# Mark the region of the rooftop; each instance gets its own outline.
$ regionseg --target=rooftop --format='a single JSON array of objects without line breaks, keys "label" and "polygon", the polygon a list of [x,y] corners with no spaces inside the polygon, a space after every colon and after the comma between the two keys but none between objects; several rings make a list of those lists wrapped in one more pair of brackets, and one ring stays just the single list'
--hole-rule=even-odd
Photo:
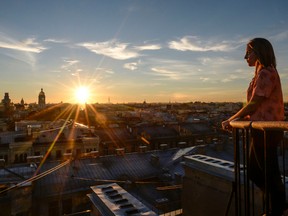
[{"label": "rooftop", "polygon": [[143,215],[152,216],[157,214],[151,210],[140,201],[125,190],[116,183],[110,183],[112,184],[107,184],[95,186],[92,186],[93,193],[87,195],[92,202],[97,208],[101,213],[103,215],[114,215],[118,216],[125,215]]}]

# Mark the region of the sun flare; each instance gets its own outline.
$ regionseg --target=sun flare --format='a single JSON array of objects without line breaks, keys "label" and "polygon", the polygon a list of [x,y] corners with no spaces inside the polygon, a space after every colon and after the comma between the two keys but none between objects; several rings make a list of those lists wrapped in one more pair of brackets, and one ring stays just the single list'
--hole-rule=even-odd
[{"label": "sun flare", "polygon": [[87,103],[87,102],[89,99],[90,93],[88,88],[83,86],[76,88],[75,91],[75,98],[77,103],[83,104]]}]

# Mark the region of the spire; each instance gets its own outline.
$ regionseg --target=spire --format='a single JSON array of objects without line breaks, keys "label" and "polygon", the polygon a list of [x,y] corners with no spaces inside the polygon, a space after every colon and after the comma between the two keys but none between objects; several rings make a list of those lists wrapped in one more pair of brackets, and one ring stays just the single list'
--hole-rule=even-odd
[{"label": "spire", "polygon": [[46,103],[46,98],[45,94],[43,90],[43,89],[42,87],[38,97],[38,106],[41,108],[45,107]]}]

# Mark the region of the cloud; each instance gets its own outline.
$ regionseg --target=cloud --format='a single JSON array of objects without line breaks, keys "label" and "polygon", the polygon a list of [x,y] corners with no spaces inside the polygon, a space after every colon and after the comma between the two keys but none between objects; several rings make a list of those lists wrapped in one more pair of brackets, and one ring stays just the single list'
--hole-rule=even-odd
[{"label": "cloud", "polygon": [[99,73],[114,74],[114,71],[112,69],[108,68],[98,68],[97,67],[96,72]]},{"label": "cloud", "polygon": [[200,77],[200,79],[202,82],[206,82],[211,80],[211,78],[209,77]]},{"label": "cloud", "polygon": [[202,42],[204,41],[199,40],[199,38],[195,36],[186,36],[177,41],[172,41],[168,43],[170,49],[173,49],[181,51],[195,51],[199,52],[214,51],[227,51],[231,50],[231,47],[230,47],[228,42],[222,42],[214,43],[210,41]]},{"label": "cloud", "polygon": [[128,69],[133,71],[137,69],[138,69],[138,63],[136,62],[133,62],[129,63],[124,64],[124,66],[122,66],[126,69]]},{"label": "cloud", "polygon": [[157,44],[149,44],[151,45],[136,46],[135,45],[135,49],[143,51],[141,50],[157,50],[161,49],[161,45]]},{"label": "cloud", "polygon": [[79,72],[74,72],[76,73],[71,73],[72,76],[79,77],[80,76]]},{"label": "cloud", "polygon": [[78,63],[80,62],[78,60],[74,60],[64,59],[64,63],[61,67],[61,69],[65,69],[68,70],[73,66]]},{"label": "cloud", "polygon": [[24,62],[34,67],[36,62],[36,59],[35,54],[41,53],[43,51],[47,49],[47,48],[38,43],[34,37],[25,39],[26,40],[21,41],[17,40],[2,33],[0,33],[0,52],[3,51],[3,55],[8,56],[16,60]]},{"label": "cloud", "polygon": [[[106,83],[104,84],[110,83],[111,79],[111,77],[116,73],[112,70],[114,69],[102,67],[99,67],[95,68],[95,69],[90,76],[95,80],[94,83],[103,83],[101,84]],[[101,80],[106,80],[104,81]]]},{"label": "cloud", "polygon": [[164,77],[175,80],[180,80],[181,78],[177,72],[169,70],[164,68],[158,67],[154,67],[150,69],[154,72],[155,72],[157,73],[153,75],[156,75]]},{"label": "cloud", "polygon": [[194,78],[198,75],[199,71],[201,74],[201,68],[198,67],[202,65],[200,65],[196,62],[187,61],[171,59],[152,58],[150,59],[146,60],[144,65],[150,67],[150,72],[144,72],[146,73],[153,76],[159,78],[156,80],[160,80],[160,78],[162,78],[161,80],[165,80],[169,79],[172,80],[179,80],[186,82]]},{"label": "cloud", "polygon": [[80,62],[77,60],[64,60],[65,64],[66,62],[68,66],[71,66],[76,64]]},{"label": "cloud", "polygon": [[221,80],[221,82],[225,82],[224,83],[228,82],[232,82],[232,81],[241,79],[242,77],[237,76],[239,75],[232,74],[228,76]]},{"label": "cloud", "polygon": [[77,60],[67,59],[63,59],[64,63],[60,66],[61,71],[65,71],[70,73],[72,76],[79,77],[80,74],[83,70],[81,68],[77,67],[74,66],[80,62]]},{"label": "cloud", "polygon": [[46,42],[57,43],[66,43],[69,41],[63,40],[54,39],[50,38],[52,39],[47,39],[43,40]]},{"label": "cloud", "polygon": [[233,66],[237,64],[243,60],[238,60],[232,59],[228,57],[216,57],[212,58],[206,57],[200,57],[202,58],[198,58],[198,62],[199,61],[201,65],[207,66],[209,65],[215,67],[229,66]]},{"label": "cloud", "polygon": [[23,41],[17,41],[6,37],[2,37],[0,34],[0,48],[4,48],[14,50],[26,52],[39,53],[47,49],[36,42],[35,38],[29,38]]},{"label": "cloud", "polygon": [[96,43],[88,43],[77,44],[97,54],[103,55],[112,58],[119,60],[124,60],[138,57],[141,56],[137,52],[133,50],[128,48],[129,44],[127,43],[121,43],[115,40],[111,40],[111,41],[100,42]]},{"label": "cloud", "polygon": [[122,66],[126,69],[128,69],[133,71],[137,69],[138,69],[139,66],[141,62],[140,60],[136,62],[132,62],[124,64],[124,66]]}]

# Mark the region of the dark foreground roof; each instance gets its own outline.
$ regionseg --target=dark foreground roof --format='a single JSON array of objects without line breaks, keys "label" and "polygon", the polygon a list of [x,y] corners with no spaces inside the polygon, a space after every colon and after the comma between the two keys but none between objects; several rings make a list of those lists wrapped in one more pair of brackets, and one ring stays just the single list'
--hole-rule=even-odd
[{"label": "dark foreground roof", "polygon": [[[170,175],[173,180],[175,174],[184,176],[184,171],[181,164],[182,156],[196,150],[192,147],[184,149],[171,149],[163,151],[157,151],[142,153],[136,153],[126,154],[122,156],[107,156],[103,157],[77,160],[72,161],[65,166],[34,182],[34,194],[38,197],[43,197],[41,198],[56,195],[90,190],[90,186],[112,182],[117,182],[121,183],[129,182],[131,183],[139,181],[147,180],[160,176],[165,172]],[[43,172],[57,166],[61,162],[47,162],[42,166],[40,171]]]}]

